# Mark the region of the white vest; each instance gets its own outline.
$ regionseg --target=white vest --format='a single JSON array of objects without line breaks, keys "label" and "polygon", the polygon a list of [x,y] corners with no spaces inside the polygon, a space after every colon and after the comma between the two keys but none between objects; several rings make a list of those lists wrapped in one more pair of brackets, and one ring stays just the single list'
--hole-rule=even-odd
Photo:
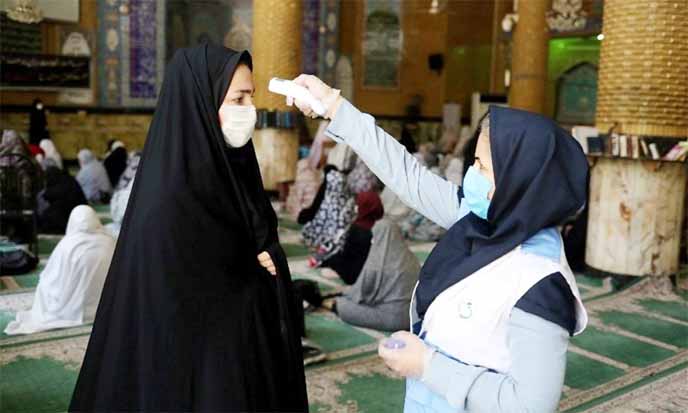
[{"label": "white vest", "polygon": [[485,367],[501,373],[509,372],[511,364],[511,357],[508,345],[508,327],[510,315],[514,306],[528,290],[548,275],[559,272],[564,276],[576,300],[576,326],[574,334],[579,334],[585,329],[588,319],[574,276],[568,265],[562,248],[560,262],[524,251],[518,247],[447,289],[437,296],[428,309],[423,320],[422,332],[426,332],[425,341],[446,354],[468,364]]}]

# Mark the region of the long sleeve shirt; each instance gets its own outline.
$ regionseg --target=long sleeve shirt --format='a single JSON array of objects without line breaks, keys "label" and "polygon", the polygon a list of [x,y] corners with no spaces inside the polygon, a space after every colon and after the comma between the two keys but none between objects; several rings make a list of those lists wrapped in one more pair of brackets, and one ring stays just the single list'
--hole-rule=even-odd
[{"label": "long sleeve shirt", "polygon": [[[512,367],[507,374],[493,372],[481,367],[464,364],[439,353],[435,353],[421,380],[424,386],[459,411],[482,412],[546,412],[555,410],[561,394],[566,363],[566,353],[573,310],[564,315],[549,311],[548,300],[565,299],[573,306],[573,297],[560,273],[554,273],[539,282],[518,302],[511,315],[509,326],[509,346],[512,356]],[[373,117],[359,111],[344,99],[325,133],[335,141],[346,143],[363,159],[372,172],[405,203],[439,225],[447,229],[469,212],[459,199],[459,187],[435,174],[421,164],[395,139],[377,126]],[[530,243],[536,254],[540,249],[537,243]]]}]

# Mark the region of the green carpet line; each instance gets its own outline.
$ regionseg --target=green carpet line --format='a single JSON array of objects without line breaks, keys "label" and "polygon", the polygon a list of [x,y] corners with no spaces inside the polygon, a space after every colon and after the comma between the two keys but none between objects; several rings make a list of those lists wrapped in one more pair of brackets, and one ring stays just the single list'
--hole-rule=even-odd
[{"label": "green carpet line", "polygon": [[672,356],[676,353],[672,351],[639,341],[628,337],[613,333],[600,330],[592,326],[588,326],[585,333],[571,339],[571,343],[590,352],[602,355],[613,360],[619,361],[634,367],[645,367]]},{"label": "green carpet line", "polygon": [[602,278],[592,277],[584,275],[576,275],[575,278],[577,283],[589,286],[589,287],[600,288],[604,286],[604,279]]},{"label": "green carpet line", "polygon": [[109,213],[110,211],[110,205],[108,204],[103,204],[101,205],[91,205],[92,207],[96,212],[97,213]]},{"label": "green carpet line", "polygon": [[676,372],[688,367],[688,362],[683,362],[655,374],[646,377],[633,383],[592,400],[567,410],[561,413],[577,413],[586,410],[624,394],[651,383]]},{"label": "green carpet line", "polygon": [[347,382],[338,386],[341,393],[337,400],[341,404],[346,405],[347,401],[354,400],[362,408],[358,411],[375,412],[399,412],[403,411],[404,401],[403,397],[396,397],[391,400],[380,395],[400,394],[404,394],[405,381],[395,378],[384,376],[379,373],[361,375],[359,376],[351,376]]},{"label": "green carpet line", "polygon": [[642,299],[635,302],[647,311],[653,313],[657,313],[681,321],[688,322],[688,304],[672,301],[667,301],[655,299]]},{"label": "green carpet line", "polygon": [[309,255],[309,249],[303,245],[290,243],[281,243],[282,247],[288,259],[289,258],[300,257]]},{"label": "green carpet line", "polygon": [[322,347],[323,351],[328,353],[372,343],[377,340],[376,339],[340,321],[332,320],[317,315],[309,314],[306,318],[306,322],[307,338]]},{"label": "green carpet line", "polygon": [[278,222],[278,227],[280,227],[296,231],[301,231],[302,227],[301,225],[297,223],[290,220],[280,219]]},{"label": "green carpet line", "polygon": [[56,246],[58,244],[59,240],[53,239],[40,239],[38,243],[38,248],[39,252],[39,256],[50,255]]},{"label": "green carpet line", "polygon": [[39,280],[39,274],[32,274],[30,275],[15,276],[14,279],[22,288],[33,288],[37,287]]},{"label": "green carpet line", "polygon": [[641,314],[633,313],[627,313],[615,310],[610,311],[605,311],[598,314],[599,319],[606,324],[614,325],[641,336],[652,338],[659,341],[679,347],[688,348],[688,326],[645,316]]},{"label": "green carpet line", "polygon": [[[68,369],[66,365],[48,357],[44,357],[39,359],[23,357],[0,367],[0,376],[14,378],[10,380],[0,380],[0,396],[2,396],[2,410],[9,412],[48,412],[65,411],[68,407],[78,374],[78,370]],[[43,378],[38,386],[32,375],[26,375],[28,370]]]},{"label": "green carpet line", "polygon": [[[37,344],[53,341],[57,341],[74,338],[91,335],[91,331],[76,334],[54,337],[48,337],[41,339],[16,342],[15,343],[3,344],[0,340],[0,349],[5,349],[18,347]],[[7,336],[8,338],[11,336]]]},{"label": "green carpet line", "polygon": [[587,390],[598,385],[611,381],[625,374],[625,371],[609,365],[576,353],[567,352],[567,366],[565,376],[565,384],[570,387],[576,389]]},{"label": "green carpet line", "polygon": [[306,371],[317,371],[321,369],[326,369],[333,366],[348,362],[354,360],[361,359],[365,358],[369,356],[377,355],[377,350],[374,350],[350,355],[345,357],[338,358],[333,360],[326,360],[325,362],[313,365],[307,366],[305,368]]},{"label": "green carpet line", "polygon": [[35,288],[19,288],[17,289],[7,289],[0,291],[0,296],[10,295],[24,293],[31,292],[35,291]]}]

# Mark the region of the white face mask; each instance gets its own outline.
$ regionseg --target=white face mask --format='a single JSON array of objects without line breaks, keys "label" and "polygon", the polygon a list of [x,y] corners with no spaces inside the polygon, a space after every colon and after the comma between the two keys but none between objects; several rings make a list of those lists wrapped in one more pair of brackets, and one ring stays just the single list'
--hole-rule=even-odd
[{"label": "white face mask", "polygon": [[220,109],[223,119],[221,126],[225,141],[228,145],[234,148],[238,148],[244,146],[251,139],[254,132],[257,116],[255,106],[247,106],[227,105],[223,104]]},{"label": "white face mask", "polygon": [[38,110],[42,110],[43,108],[43,104],[41,103],[37,103],[36,105],[36,109]]}]

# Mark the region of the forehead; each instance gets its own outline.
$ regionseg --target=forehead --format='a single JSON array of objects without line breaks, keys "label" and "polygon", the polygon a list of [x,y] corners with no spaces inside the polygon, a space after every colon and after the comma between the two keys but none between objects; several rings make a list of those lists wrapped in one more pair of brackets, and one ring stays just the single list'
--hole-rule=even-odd
[{"label": "forehead", "polygon": [[488,131],[482,130],[478,138],[476,149],[476,152],[485,153],[489,153],[491,152],[489,136]]},{"label": "forehead", "polygon": [[246,89],[253,90],[253,76],[251,70],[244,64],[240,64],[236,69],[233,75],[230,85],[230,90],[242,90]]}]

